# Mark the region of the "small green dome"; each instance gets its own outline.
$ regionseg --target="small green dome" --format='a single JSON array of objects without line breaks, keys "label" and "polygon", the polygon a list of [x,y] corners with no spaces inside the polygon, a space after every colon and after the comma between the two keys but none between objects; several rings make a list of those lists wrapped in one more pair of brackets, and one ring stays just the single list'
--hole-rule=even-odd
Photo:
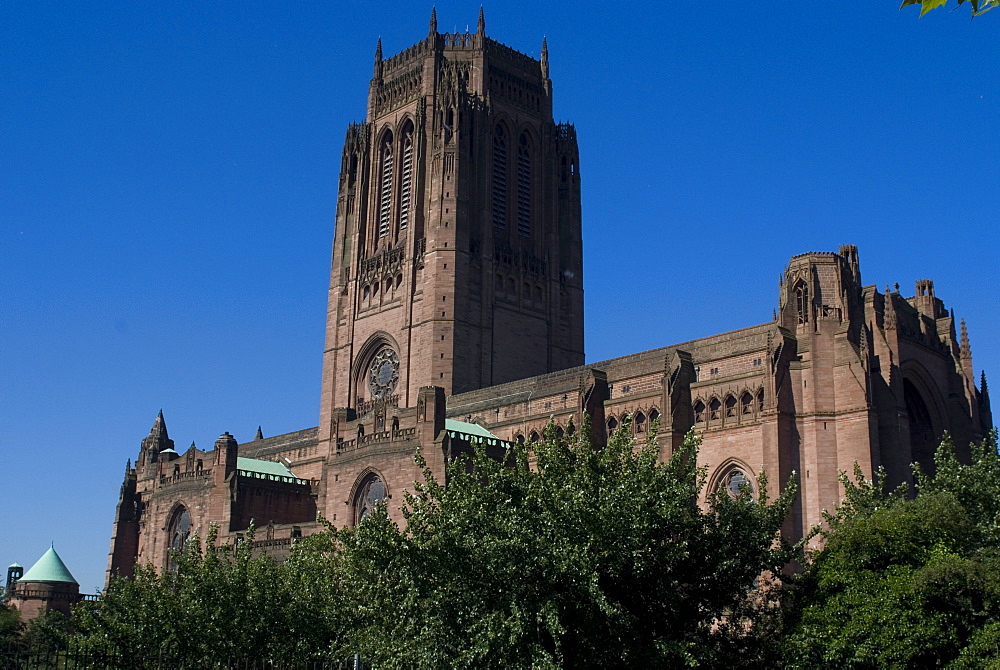
[{"label": "small green dome", "polygon": [[9,567],[9,569],[16,568],[24,568],[21,565],[15,562],[16,563],[12,563]]},{"label": "small green dome", "polygon": [[19,582],[58,582],[78,584],[52,546],[48,550],[20,579]]}]

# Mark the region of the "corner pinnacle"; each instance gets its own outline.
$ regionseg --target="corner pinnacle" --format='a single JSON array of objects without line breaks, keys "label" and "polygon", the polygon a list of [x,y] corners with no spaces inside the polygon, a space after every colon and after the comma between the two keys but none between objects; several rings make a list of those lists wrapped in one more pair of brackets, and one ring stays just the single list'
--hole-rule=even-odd
[{"label": "corner pinnacle", "polygon": [[481,4],[479,11],[477,26],[477,33],[481,35],[485,35],[485,27],[484,10]]}]

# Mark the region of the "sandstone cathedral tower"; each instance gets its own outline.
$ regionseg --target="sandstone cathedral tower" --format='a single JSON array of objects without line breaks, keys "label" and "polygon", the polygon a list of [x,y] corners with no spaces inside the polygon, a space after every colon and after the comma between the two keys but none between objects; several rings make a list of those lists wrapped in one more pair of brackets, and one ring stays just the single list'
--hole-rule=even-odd
[{"label": "sandstone cathedral tower", "polygon": [[162,411],[126,469],[113,529],[107,576],[129,576],[140,561],[164,570],[189,536],[217,526],[221,542],[240,537],[254,524],[256,548],[281,557],[299,537],[322,528],[318,514],[339,526],[356,524],[381,501],[398,521],[404,492],[422,476],[413,459],[418,448],[439,480],[445,481],[445,464],[458,452],[479,448],[500,456],[510,443],[537,441],[550,420],[564,436],[590,416],[598,445],[624,424],[642,441],[655,421],[663,459],[692,428],[704,439],[699,459],[709,470],[708,489],[737,489],[765,469],[777,483],[796,476],[800,490],[784,532],[797,539],[836,505],[840,495],[837,473],[859,463],[866,474],[883,465],[895,481],[907,480],[909,462],[931,463],[933,444],[948,430],[962,449],[993,426],[985,376],[977,389],[968,333],[935,295],[931,280],[918,280],[914,297],[862,284],[858,251],[853,245],[793,257],[782,274],[774,319],[738,330],[584,366],[582,245],[579,160],[575,128],[555,123],[545,40],[538,61],[486,36],[482,11],[475,33],[438,34],[434,13],[425,39],[388,59],[377,46],[365,122],[349,126],[344,146],[337,201],[318,427],[241,443],[225,432],[210,450],[175,451]]}]

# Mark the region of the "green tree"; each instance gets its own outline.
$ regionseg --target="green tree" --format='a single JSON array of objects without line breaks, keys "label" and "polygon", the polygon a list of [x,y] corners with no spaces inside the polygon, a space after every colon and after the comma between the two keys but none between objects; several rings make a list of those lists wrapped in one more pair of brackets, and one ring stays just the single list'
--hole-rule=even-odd
[{"label": "green tree", "polygon": [[995,434],[973,449],[972,462],[964,466],[957,460],[950,437],[944,440],[936,453],[936,474],[931,476],[916,469],[917,495],[911,498],[905,488],[889,493],[877,483],[885,477],[880,471],[875,483],[867,482],[857,470],[854,482],[842,476],[846,494],[844,505],[829,520],[829,529],[824,533],[825,545],[808,567],[795,599],[785,644],[788,666],[814,668],[831,667],[1000,667],[1000,626],[995,622],[1000,614],[1000,465]]},{"label": "green tree", "polygon": [[[15,608],[4,602],[2,597],[0,597],[0,646],[12,643],[18,640],[23,627],[18,612]],[[0,591],[0,596],[2,596],[2,591]]]},{"label": "green tree", "polygon": [[[903,0],[900,9],[910,5],[919,4],[921,5],[920,15],[921,17],[929,11],[946,5],[949,0]],[[971,8],[973,17],[980,15],[1000,5],[1000,0],[968,0]],[[957,0],[958,5],[964,4],[967,0]]]},{"label": "green tree", "polygon": [[745,618],[773,610],[774,593],[755,586],[762,572],[778,573],[791,554],[777,536],[795,490],[792,484],[773,502],[767,502],[767,479],[758,479],[758,502],[747,491],[736,499],[722,492],[711,495],[708,510],[696,504],[706,473],[696,465],[698,439],[691,434],[667,463],[659,462],[656,443],[636,446],[623,426],[602,450],[590,444],[588,424],[575,439],[557,439],[551,425],[542,443],[513,447],[502,463],[480,454],[459,458],[449,467],[447,487],[425,468],[425,480],[405,502],[406,529],[401,531],[385,514],[372,514],[354,529],[341,532],[343,582],[352,585],[348,645],[379,668],[602,667],[627,663],[639,667],[758,665],[769,657],[764,625],[757,627]]},{"label": "green tree", "polygon": [[253,556],[253,528],[246,541],[215,547],[215,528],[211,529],[204,548],[196,537],[175,558],[176,568],[158,573],[149,566],[138,567],[134,579],[115,579],[99,601],[76,607],[73,618],[75,647],[97,651],[115,650],[127,656],[138,667],[159,667],[158,663],[184,662],[195,668],[246,662],[335,657],[337,598],[340,591],[331,575],[327,553],[310,547],[329,541],[318,537],[301,550],[297,546],[287,562],[280,565],[267,555]]}]

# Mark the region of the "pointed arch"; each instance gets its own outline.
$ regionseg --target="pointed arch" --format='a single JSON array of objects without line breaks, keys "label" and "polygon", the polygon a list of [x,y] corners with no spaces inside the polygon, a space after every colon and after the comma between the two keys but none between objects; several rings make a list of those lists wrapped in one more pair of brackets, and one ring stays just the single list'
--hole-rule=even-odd
[{"label": "pointed arch", "polygon": [[166,527],[166,567],[172,570],[176,568],[175,554],[183,551],[192,531],[192,519],[188,508],[183,502],[177,501],[168,516],[169,521]]},{"label": "pointed arch", "polygon": [[704,423],[706,420],[706,403],[700,398],[696,400],[693,406],[694,416],[695,423]]},{"label": "pointed arch", "polygon": [[390,498],[389,490],[385,479],[381,472],[370,466],[364,469],[356,479],[347,502],[351,506],[354,526],[359,523],[380,504]]},{"label": "pointed arch", "polygon": [[713,472],[706,490],[709,494],[714,493],[724,486],[728,494],[737,498],[747,486],[750,494],[755,500],[758,493],[756,489],[756,473],[747,463],[740,459],[731,457],[724,460]]}]

